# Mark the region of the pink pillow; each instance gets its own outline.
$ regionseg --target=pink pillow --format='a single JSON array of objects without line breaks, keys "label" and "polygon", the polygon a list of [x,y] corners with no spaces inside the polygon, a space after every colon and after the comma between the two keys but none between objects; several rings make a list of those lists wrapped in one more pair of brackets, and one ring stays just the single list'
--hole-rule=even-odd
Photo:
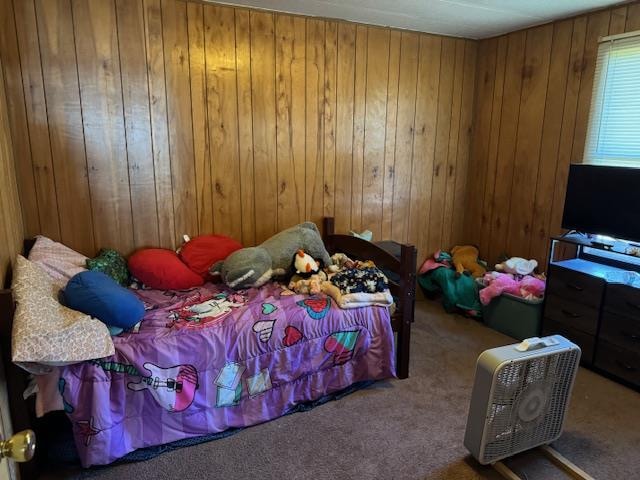
[{"label": "pink pillow", "polygon": [[201,286],[204,282],[203,278],[191,270],[180,259],[174,251],[166,249],[153,248],[140,250],[134,253],[128,260],[128,265],[131,272],[135,277],[147,286],[151,288],[165,290],[181,290]]},{"label": "pink pillow", "polygon": [[53,279],[55,284],[63,288],[70,278],[79,273],[86,270],[86,263],[87,257],[62,244],[43,236],[37,236],[34,244],[28,256],[28,259],[39,266]]}]

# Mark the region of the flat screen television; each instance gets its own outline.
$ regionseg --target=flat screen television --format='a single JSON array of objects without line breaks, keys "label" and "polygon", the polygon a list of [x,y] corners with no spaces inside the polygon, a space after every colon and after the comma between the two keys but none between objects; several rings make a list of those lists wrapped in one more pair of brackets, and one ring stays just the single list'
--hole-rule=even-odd
[{"label": "flat screen television", "polygon": [[583,233],[598,234],[636,242],[640,242],[640,168],[618,167],[576,164],[571,164],[570,168],[562,222],[562,228],[570,230],[575,230]]}]

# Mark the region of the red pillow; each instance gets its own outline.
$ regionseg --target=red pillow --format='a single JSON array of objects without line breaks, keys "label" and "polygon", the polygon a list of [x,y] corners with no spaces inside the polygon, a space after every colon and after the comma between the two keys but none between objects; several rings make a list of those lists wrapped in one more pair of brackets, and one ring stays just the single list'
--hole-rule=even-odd
[{"label": "red pillow", "polygon": [[172,289],[179,290],[192,288],[203,284],[203,278],[191,270],[180,259],[174,251],[166,249],[153,248],[140,250],[134,253],[128,260],[128,265],[131,272],[136,278],[150,288],[167,290]]},{"label": "red pillow", "polygon": [[232,253],[237,250],[242,248],[242,245],[234,239],[221,235],[202,235],[192,239],[183,245],[180,252],[180,257],[185,264],[193,271],[205,278],[208,274],[210,267],[218,261],[223,260]]}]

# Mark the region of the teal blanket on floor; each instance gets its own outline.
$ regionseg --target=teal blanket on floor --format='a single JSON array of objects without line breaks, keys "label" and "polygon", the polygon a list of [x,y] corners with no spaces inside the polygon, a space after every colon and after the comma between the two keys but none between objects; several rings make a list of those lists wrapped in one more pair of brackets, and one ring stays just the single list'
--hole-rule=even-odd
[{"label": "teal blanket on floor", "polygon": [[440,267],[423,274],[418,277],[418,282],[427,294],[442,293],[442,302],[444,307],[447,312],[453,312],[460,309],[469,315],[477,317],[481,316],[481,306],[478,294],[478,286],[473,277],[465,275],[457,275],[455,269],[444,267]]}]

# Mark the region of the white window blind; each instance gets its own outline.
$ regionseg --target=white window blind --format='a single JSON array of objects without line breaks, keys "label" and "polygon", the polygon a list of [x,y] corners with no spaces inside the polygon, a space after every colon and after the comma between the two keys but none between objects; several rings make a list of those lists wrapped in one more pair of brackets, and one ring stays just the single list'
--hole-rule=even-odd
[{"label": "white window blind", "polygon": [[585,148],[584,163],[640,167],[640,31],[635,33],[606,38],[599,45],[595,74],[588,129]]}]

